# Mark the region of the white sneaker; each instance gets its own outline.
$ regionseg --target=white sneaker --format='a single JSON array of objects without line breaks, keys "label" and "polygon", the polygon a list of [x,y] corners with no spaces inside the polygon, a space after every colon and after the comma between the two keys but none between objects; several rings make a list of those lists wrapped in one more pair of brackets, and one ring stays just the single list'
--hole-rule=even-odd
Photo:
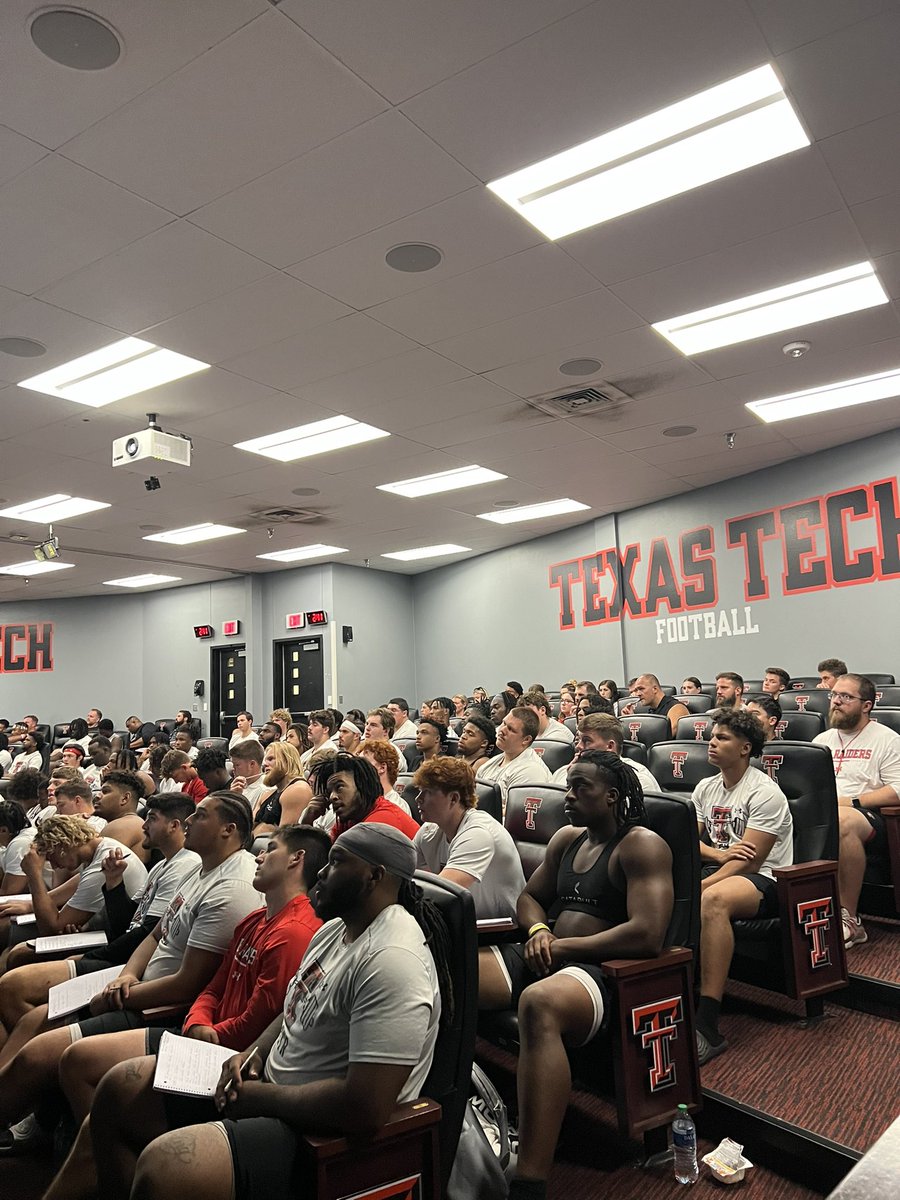
[{"label": "white sneaker", "polygon": [[845,949],[849,949],[853,947],[867,942],[867,934],[858,917],[852,917],[847,909],[841,908],[843,934]]}]

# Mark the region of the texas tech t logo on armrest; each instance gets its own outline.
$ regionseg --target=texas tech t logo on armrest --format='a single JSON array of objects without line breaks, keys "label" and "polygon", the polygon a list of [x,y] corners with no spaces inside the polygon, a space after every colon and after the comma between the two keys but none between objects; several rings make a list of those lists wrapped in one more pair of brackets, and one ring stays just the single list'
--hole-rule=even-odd
[{"label": "texas tech t logo on armrest", "polygon": [[535,816],[542,804],[542,798],[532,797],[528,797],[524,800],[523,805],[525,812],[525,828],[530,831],[536,831]]},{"label": "texas tech t logo on armrest", "polygon": [[826,935],[831,925],[834,909],[831,895],[818,899],[797,903],[796,908],[798,925],[811,940],[810,957],[810,965],[814,970],[831,964],[831,956]]},{"label": "texas tech t logo on armrest", "polygon": [[777,783],[779,770],[784,761],[784,754],[776,754],[764,753],[762,756],[762,764],[764,769],[772,780]]},{"label": "texas tech t logo on armrest", "polygon": [[681,750],[675,750],[670,752],[669,756],[672,769],[672,775],[674,779],[684,779],[683,766],[688,756],[688,752]]},{"label": "texas tech t logo on armrest", "polygon": [[677,1025],[683,1021],[682,998],[676,995],[660,1001],[636,1007],[631,1010],[632,1031],[640,1039],[642,1047],[652,1053],[649,1074],[650,1092],[656,1092],[675,1085],[677,1079],[675,1063],[672,1059],[670,1043],[678,1037]]}]

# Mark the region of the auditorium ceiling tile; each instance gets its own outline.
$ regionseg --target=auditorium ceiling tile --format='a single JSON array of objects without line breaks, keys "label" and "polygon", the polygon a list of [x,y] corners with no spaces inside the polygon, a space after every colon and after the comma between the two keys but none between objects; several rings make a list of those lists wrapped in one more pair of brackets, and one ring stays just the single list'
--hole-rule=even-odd
[{"label": "auditorium ceiling tile", "polygon": [[820,144],[821,152],[847,204],[852,206],[900,190],[900,155],[885,151],[885,147],[896,147],[900,141],[900,113],[894,112],[889,115],[823,140]]},{"label": "auditorium ceiling tile", "polygon": [[[900,337],[895,336],[870,345],[851,346],[833,353],[827,343],[810,351],[797,361],[782,356],[769,367],[744,376],[733,376],[720,385],[742,403],[781,394],[823,386],[829,383],[894,369],[900,366]],[[811,423],[817,424],[820,417],[811,417]]]},{"label": "auditorium ceiling tile", "polygon": [[[428,287],[544,242],[542,235],[480,184],[450,198],[288,267],[289,273],[357,308],[363,309]],[[431,270],[420,272],[399,271],[388,266],[384,257],[391,248],[411,243],[430,245],[441,251],[442,261]]]},{"label": "auditorium ceiling tile", "polygon": [[426,382],[421,388],[391,400],[371,402],[365,389],[348,398],[343,409],[350,415],[395,433],[412,435],[411,431],[439,416],[446,416],[475,431],[481,430],[480,415],[486,411],[510,404],[515,398],[509,392],[478,375],[469,375],[464,378],[437,386],[428,386]]},{"label": "auditorium ceiling tile", "polygon": [[900,250],[900,191],[851,207],[851,213],[868,248],[871,257],[875,258],[888,253]]},{"label": "auditorium ceiling tile", "polygon": [[473,175],[398,112],[385,113],[241,187],[192,213],[193,222],[279,268],[288,266],[466,190],[476,182]]},{"label": "auditorium ceiling tile", "polygon": [[241,439],[242,432],[255,429],[255,423],[268,414],[270,404],[290,399],[285,393],[214,366],[209,369],[114,403],[114,411],[130,416],[134,429],[145,425],[148,410],[155,410],[165,418],[165,428],[188,433],[199,432],[230,445]]},{"label": "auditorium ceiling tile", "polygon": [[[268,265],[189,223],[178,220],[85,267],[43,291],[40,298],[50,304],[133,334],[271,273]],[[342,315],[343,306],[336,306],[332,316]],[[199,349],[190,349],[190,356],[199,357]]]},{"label": "auditorium ceiling tile", "polygon": [[5,123],[47,147],[55,148],[174,72],[267,10],[265,0],[178,0],[156,0],[151,4],[136,4],[131,0],[93,0],[89,8],[119,32],[127,50],[112,71],[85,73],[61,67],[38,52],[28,36],[29,19],[36,9],[33,0],[6,0],[0,10],[0,109]]},{"label": "auditorium ceiling tile", "polygon": [[[426,348],[418,347],[410,351],[325,378],[296,389],[294,394],[304,400],[325,406],[377,425],[383,419],[392,422],[391,428],[400,432],[422,408],[439,411],[444,404],[465,405],[469,402],[469,391],[474,388],[477,394],[470,406],[476,408],[491,402],[509,402],[509,394],[491,387],[459,365]],[[443,389],[450,384],[457,384],[459,388]],[[464,407],[453,411],[469,411]]]},{"label": "auditorium ceiling tile", "polygon": [[[645,431],[640,446],[630,447],[635,456],[651,466],[665,467],[671,475],[679,475],[692,468],[687,464],[707,460],[710,456],[723,453],[724,447],[724,431],[708,432],[704,426],[693,436],[674,438],[664,436],[662,427],[656,426],[654,438]],[[783,450],[785,440],[776,425],[767,425],[754,418],[749,421],[745,417],[740,427],[735,430],[736,444],[743,452],[755,451],[763,447],[775,447]]]},{"label": "auditorium ceiling tile", "polygon": [[788,5],[779,0],[748,0],[749,6],[774,52],[780,54],[876,14],[890,5],[891,0],[855,0],[851,5],[844,0],[794,0]]},{"label": "auditorium ceiling tile", "polygon": [[385,100],[325,53],[305,32],[270,9],[70,142],[64,147],[65,156],[174,212],[185,215],[349,130],[387,108]]},{"label": "auditorium ceiling tile", "polygon": [[0,284],[30,294],[170,222],[171,214],[59,156],[48,156],[0,188],[0,215],[4,231],[4,245],[0,265]]},{"label": "auditorium ceiling tile", "polygon": [[469,421],[454,416],[434,423],[424,422],[405,431],[408,437],[424,445],[436,448],[444,448],[462,445],[479,437],[484,438],[495,435],[513,434],[535,427],[549,426],[556,423],[552,417],[529,407],[520,401],[506,405],[494,407]]},{"label": "auditorium ceiling tile", "polygon": [[756,67],[768,59],[767,47],[744,6],[731,0],[697,0],[689,6],[642,2],[623,4],[593,4],[440,83],[405,103],[401,110],[486,183]]},{"label": "auditorium ceiling tile", "polygon": [[10,181],[23,171],[34,165],[46,156],[48,152],[45,147],[5,126],[0,126],[0,186]]},{"label": "auditorium ceiling tile", "polygon": [[[0,337],[26,337],[46,346],[46,353],[37,357],[20,357],[0,352],[0,378],[10,382],[18,382],[63,364],[96,349],[118,341],[123,335],[120,331],[35,299],[19,296],[17,304],[9,300],[10,308],[0,315]],[[61,416],[81,411],[84,406],[56,398]],[[20,397],[29,403],[42,393],[20,390]]]},{"label": "auditorium ceiling tile", "polygon": [[803,430],[798,421],[796,431],[788,427],[796,422],[785,422],[783,433],[795,448],[805,454],[809,454],[836,446],[848,446],[853,440],[870,437],[896,428],[897,422],[896,409],[897,401],[893,399],[875,403],[866,407],[871,411],[859,410],[843,410],[839,413],[819,414],[816,419],[817,427],[811,431],[808,422]]}]

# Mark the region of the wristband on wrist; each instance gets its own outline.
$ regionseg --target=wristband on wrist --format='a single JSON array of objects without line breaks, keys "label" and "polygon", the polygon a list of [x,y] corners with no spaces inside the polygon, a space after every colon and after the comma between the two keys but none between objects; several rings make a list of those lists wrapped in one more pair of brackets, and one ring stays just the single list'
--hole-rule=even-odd
[{"label": "wristband on wrist", "polygon": [[549,926],[544,922],[536,922],[528,929],[528,937],[530,938],[540,931],[543,930],[550,932]]}]

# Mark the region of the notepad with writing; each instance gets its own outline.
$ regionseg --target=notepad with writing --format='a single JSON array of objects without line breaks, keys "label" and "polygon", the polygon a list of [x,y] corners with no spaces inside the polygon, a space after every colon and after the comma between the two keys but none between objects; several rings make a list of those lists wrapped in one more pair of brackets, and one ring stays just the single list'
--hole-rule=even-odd
[{"label": "notepad with writing", "polygon": [[211,1098],[215,1092],[224,1063],[237,1053],[231,1048],[177,1035],[167,1031],[162,1034],[153,1086],[155,1090],[182,1095]]},{"label": "notepad with writing", "polygon": [[35,949],[37,954],[55,953],[60,951],[73,952],[107,944],[108,938],[104,930],[89,932],[78,932],[74,933],[39,937],[35,940]]},{"label": "notepad with writing", "polygon": [[119,966],[113,966],[99,971],[76,977],[53,986],[48,991],[48,1019],[52,1020],[66,1016],[85,1006],[122,972],[123,968]]}]

